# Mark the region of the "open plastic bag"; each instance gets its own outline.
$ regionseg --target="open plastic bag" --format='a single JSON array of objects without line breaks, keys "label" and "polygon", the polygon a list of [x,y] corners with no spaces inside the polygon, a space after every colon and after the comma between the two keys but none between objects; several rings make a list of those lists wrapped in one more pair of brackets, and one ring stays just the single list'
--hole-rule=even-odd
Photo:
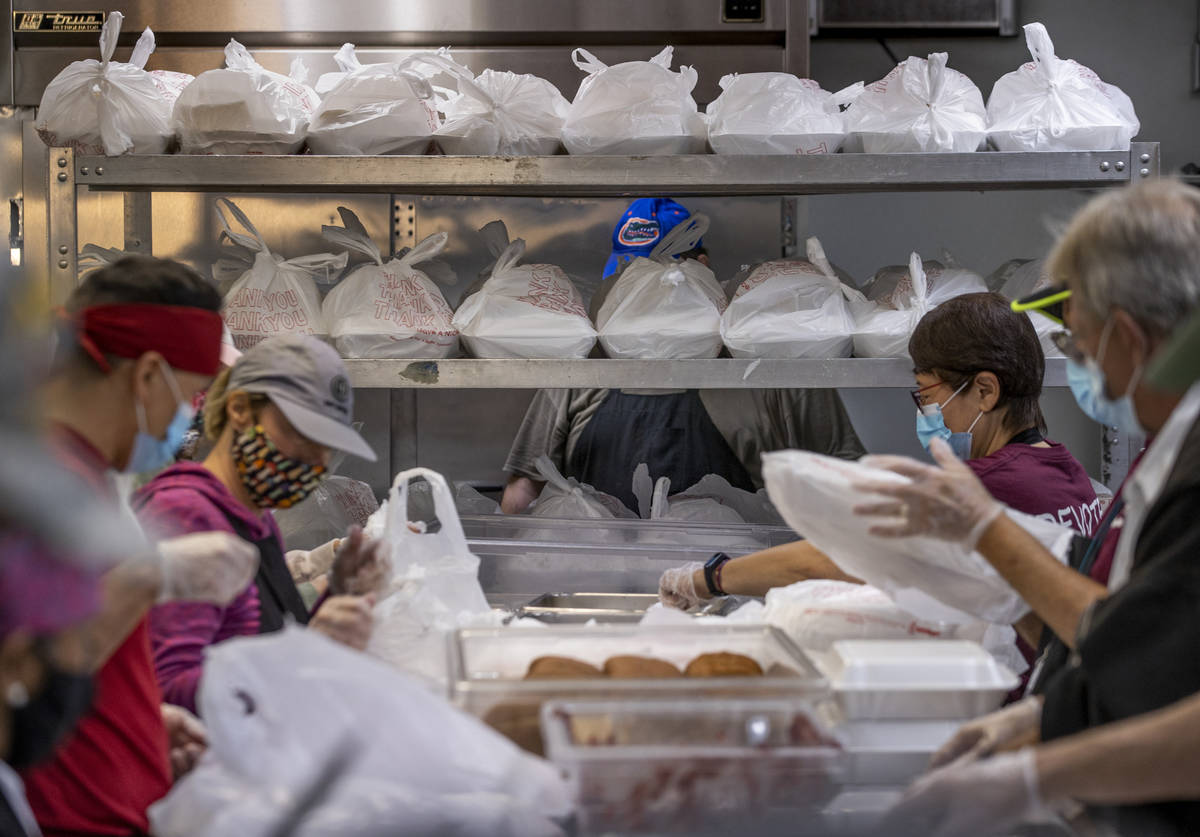
[{"label": "open plastic bag", "polygon": [[698,522],[724,524],[742,524],[746,522],[736,510],[713,497],[697,495],[689,497],[686,492],[673,497],[669,496],[671,481],[666,477],[661,477],[656,481],[651,504],[650,519],[685,522]]},{"label": "open plastic bag", "polygon": [[47,84],[41,99],[35,128],[46,145],[73,147],[78,153],[88,155],[163,154],[174,135],[171,120],[171,102],[144,68],[155,47],[154,35],[148,27],[136,43],[128,64],[112,61],[124,16],[115,10],[108,15],[100,34],[101,60],[89,59],[72,62]]},{"label": "open plastic bag", "polygon": [[347,837],[388,833],[519,837],[559,833],[549,818],[565,818],[572,809],[567,788],[554,766],[523,751],[477,719],[457,709],[412,678],[312,631],[292,626],[278,633],[223,642],[208,649],[197,702],[207,728],[209,747],[199,765],[148,811],[153,832],[160,837],[268,836],[276,834],[287,816],[305,813],[286,833],[303,837]]},{"label": "open plastic bag", "polygon": [[343,71],[338,82],[325,93],[310,122],[307,134],[308,147],[314,154],[355,155],[422,154],[428,150],[431,137],[440,125],[432,89],[419,58],[411,57],[400,62],[363,65],[358,61],[353,44],[346,43],[335,55],[335,60]]},{"label": "open plastic bag", "polygon": [[339,475],[333,475],[323,478],[311,495],[292,507],[274,510],[273,514],[288,550],[311,550],[336,538],[343,538],[352,525],[365,526],[369,518],[380,507],[373,491],[367,483]]},{"label": "open plastic bag", "polygon": [[951,268],[936,262],[928,262],[929,270],[915,251],[910,256],[908,271],[894,267],[882,268],[865,289],[866,302],[850,304],[855,316],[854,355],[858,357],[905,357],[908,353],[908,342],[918,322],[927,312],[948,299],[967,293],[985,292],[987,287],[982,278],[970,271],[957,267]]},{"label": "open plastic bag", "polygon": [[445,118],[435,137],[437,143],[446,155],[512,156],[556,154],[561,144],[563,123],[570,105],[553,84],[538,76],[486,69],[474,78],[462,77],[458,84],[458,94],[440,106]]},{"label": "open plastic bag", "polygon": [[721,319],[722,339],[733,357],[800,358],[824,358],[849,357],[853,349],[855,322],[848,300],[863,305],[863,295],[846,283],[829,263],[818,240],[814,237],[807,240],[807,260],[783,260],[766,262],[755,267],[738,287]]},{"label": "open plastic bag", "polygon": [[[853,507],[868,498],[851,486],[859,482],[907,482],[907,478],[892,472],[805,451],[789,450],[763,454],[763,474],[769,495],[790,527],[830,557],[841,570],[886,592],[899,607],[920,618],[961,624],[977,620],[1006,625],[1013,624],[1030,608],[982,556],[957,544],[928,537],[884,538],[869,534],[867,520],[854,514]],[[1073,535],[1071,529],[1010,510],[1005,512],[1061,559]]]},{"label": "open plastic bag", "polygon": [[570,154],[623,155],[674,155],[704,152],[708,134],[692,94],[699,77],[693,68],[685,66],[674,72],[670,70],[674,49],[670,45],[648,61],[626,62],[609,67],[585,49],[575,49],[571,57],[578,68],[589,74],[580,85],[563,124],[563,142]]},{"label": "open plastic bag", "polygon": [[708,216],[697,213],[671,230],[655,247],[649,257],[636,257],[617,277],[597,313],[596,322],[601,342],[609,357],[647,359],[714,358],[722,351],[721,316],[727,305],[727,298],[710,269],[695,259],[676,260],[675,256],[693,249],[709,227]]},{"label": "open plastic bag", "polygon": [[180,138],[182,153],[211,154],[288,154],[301,150],[310,120],[320,101],[316,92],[306,84],[307,71],[299,58],[294,62],[290,77],[269,71],[256,62],[245,47],[234,39],[225,48],[226,68],[206,71],[184,90],[174,105],[173,123]]},{"label": "open plastic bag", "polygon": [[[390,547],[394,576],[375,609],[376,627],[367,651],[438,688],[445,688],[448,681],[446,643],[449,632],[458,628],[499,624],[478,581],[479,559],[470,552],[449,487],[441,474],[417,467],[397,474],[388,499],[365,529],[369,534],[382,528],[381,535]],[[438,527],[409,522],[410,482],[420,477],[429,486]]]},{"label": "open plastic bag", "polygon": [[971,152],[977,150],[987,134],[987,115],[980,91],[966,75],[947,67],[948,53],[931,53],[926,60],[911,55],[882,79],[868,86],[845,114],[847,130],[851,132],[854,148],[869,153],[925,152]]},{"label": "open plastic bag", "polygon": [[586,358],[595,344],[597,335],[583,306],[582,298],[567,275],[557,266],[544,264],[528,265],[518,264],[525,251],[525,241],[519,238],[507,245],[494,264],[489,278],[480,289],[462,302],[453,318],[453,324],[474,356],[484,358]]},{"label": "open plastic bag", "polygon": [[547,455],[542,455],[534,462],[540,478],[546,483],[540,495],[529,511],[530,516],[561,519],[610,519],[617,518],[636,519],[637,515],[625,507],[621,501],[573,478],[564,477]]},{"label": "open plastic bag", "polygon": [[[347,266],[347,256],[324,253],[290,259],[274,254],[245,214],[227,198],[217,200],[218,217],[223,228],[222,235],[239,247],[255,254],[253,264],[229,289],[223,304],[222,315],[237,348],[244,351],[265,338],[277,334],[309,334],[325,339],[328,333],[315,278],[320,276],[327,280]],[[225,214],[226,209],[249,234],[235,233]]]},{"label": "open plastic bag", "polygon": [[[1052,283],[1045,271],[1045,260],[1014,259],[1004,263],[986,278],[987,287],[1001,294],[1011,301],[1043,289]],[[1062,325],[1035,311],[1028,311],[1027,315],[1032,323],[1038,335],[1045,357],[1062,357],[1063,353],[1052,340],[1053,334],[1064,329]]]},{"label": "open plastic bag", "polygon": [[722,92],[706,109],[709,142],[714,152],[721,154],[809,154],[836,153],[847,135],[841,107],[854,101],[864,88],[861,82],[836,93],[823,90],[817,82],[780,71],[726,75],[719,82]]},{"label": "open plastic bag", "polygon": [[345,227],[322,226],[323,235],[332,243],[369,257],[372,261],[350,272],[325,298],[323,310],[335,346],[342,356],[350,358],[446,358],[458,354],[458,333],[452,323],[454,315],[437,285],[416,266],[438,255],[446,246],[449,234],[441,232],[428,236],[406,253],[385,263],[380,250],[371,240],[365,228],[354,213],[344,207],[338,207]]},{"label": "open plastic bag", "polygon": [[1132,138],[1141,128],[1130,98],[1116,86],[1105,83],[1090,69],[1070,59],[1057,58],[1045,25],[1035,22],[1024,26],[1026,43],[1033,60],[997,80],[988,99],[989,137],[999,151],[1081,151],[1128,150]]}]

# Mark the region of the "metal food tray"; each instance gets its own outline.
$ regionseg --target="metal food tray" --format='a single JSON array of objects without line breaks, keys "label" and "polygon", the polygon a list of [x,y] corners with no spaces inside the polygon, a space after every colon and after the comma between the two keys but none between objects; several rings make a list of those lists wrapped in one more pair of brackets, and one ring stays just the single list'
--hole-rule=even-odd
[{"label": "metal food tray", "polygon": [[[545,622],[563,624],[586,622],[593,619],[599,622],[638,622],[650,607],[660,601],[656,593],[603,593],[582,592],[578,593],[545,593],[519,608],[517,612],[519,616],[536,618]],[[700,612],[704,615],[726,615],[739,607],[745,599],[733,597],[714,599]]]}]

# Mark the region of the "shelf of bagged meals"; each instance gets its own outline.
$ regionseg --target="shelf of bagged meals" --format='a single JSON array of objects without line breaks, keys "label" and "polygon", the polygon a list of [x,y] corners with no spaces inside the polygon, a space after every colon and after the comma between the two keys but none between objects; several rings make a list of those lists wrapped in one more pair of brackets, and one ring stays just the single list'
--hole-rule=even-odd
[{"label": "shelf of bagged meals", "polygon": [[[346,364],[353,386],[365,388],[526,389],[551,388],[696,389],[771,388],[905,388],[914,386],[911,360],[904,358],[768,359],[721,358],[678,360],[633,360],[587,359],[579,360],[463,359],[347,359]],[[1050,387],[1067,386],[1065,359],[1047,357],[1044,383]]]},{"label": "shelf of bagged meals", "polygon": [[1040,189],[1120,185],[1159,173],[1159,143],[1133,143],[1129,151],[918,153],[878,154],[852,153],[797,155],[570,156],[514,157],[255,155],[128,155],[119,157],[73,156],[68,149],[49,149],[52,178],[73,171],[76,184],[99,190],[142,191],[299,192],[363,192],[519,196],[562,196],[627,197],[651,194],[696,195],[784,195],[849,192],[1005,189]]}]

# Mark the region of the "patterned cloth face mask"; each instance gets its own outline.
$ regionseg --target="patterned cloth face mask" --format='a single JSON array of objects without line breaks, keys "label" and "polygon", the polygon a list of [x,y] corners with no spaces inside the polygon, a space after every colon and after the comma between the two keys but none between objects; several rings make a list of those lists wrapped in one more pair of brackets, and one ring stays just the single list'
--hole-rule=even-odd
[{"label": "patterned cloth face mask", "polygon": [[264,433],[263,427],[255,425],[234,437],[233,453],[237,471],[244,485],[259,507],[272,508],[288,508],[302,501],[316,488],[326,470],[324,466],[307,464],[284,456]]}]

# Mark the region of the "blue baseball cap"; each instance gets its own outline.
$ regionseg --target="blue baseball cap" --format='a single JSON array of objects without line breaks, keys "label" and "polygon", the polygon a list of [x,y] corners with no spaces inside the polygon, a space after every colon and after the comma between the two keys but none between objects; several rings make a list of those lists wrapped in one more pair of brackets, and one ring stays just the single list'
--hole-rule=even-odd
[{"label": "blue baseball cap", "polygon": [[622,215],[613,232],[613,250],[605,265],[602,278],[607,278],[616,272],[622,257],[629,259],[640,256],[647,256],[670,230],[690,217],[691,213],[680,204],[670,198],[642,198],[633,202]]}]

